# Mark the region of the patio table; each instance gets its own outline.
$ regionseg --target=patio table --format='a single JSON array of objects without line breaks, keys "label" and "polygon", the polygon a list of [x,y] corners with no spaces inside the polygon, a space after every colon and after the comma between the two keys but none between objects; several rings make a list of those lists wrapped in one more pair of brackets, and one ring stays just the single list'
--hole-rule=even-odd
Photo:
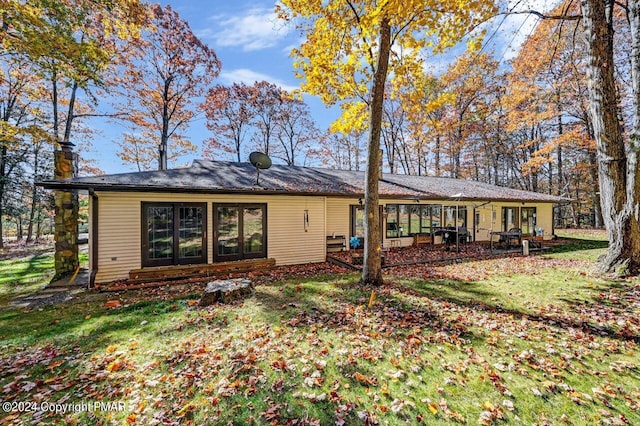
[{"label": "patio table", "polygon": [[511,242],[514,240],[518,240],[515,246],[520,246],[522,242],[522,233],[518,231],[493,231],[489,233],[491,234],[490,241],[490,250],[493,251],[493,242],[494,244],[493,236],[498,234],[499,238],[498,243],[505,243],[507,250],[512,246]]}]

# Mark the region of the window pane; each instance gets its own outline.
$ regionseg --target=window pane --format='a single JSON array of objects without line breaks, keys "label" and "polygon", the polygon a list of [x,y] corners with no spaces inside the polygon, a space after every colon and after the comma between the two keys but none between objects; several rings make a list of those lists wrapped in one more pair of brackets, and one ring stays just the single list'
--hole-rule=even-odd
[{"label": "window pane", "polygon": [[218,250],[218,255],[228,255],[239,254],[239,246],[238,242],[239,238],[239,229],[238,225],[239,215],[239,207],[234,207],[221,206],[217,208],[217,218]]},{"label": "window pane", "polygon": [[431,228],[439,228],[441,225],[441,218],[442,206],[438,205],[421,205],[421,233],[430,233],[434,230]]},{"label": "window pane", "polygon": [[263,210],[259,207],[247,207],[243,209],[243,216],[244,252],[245,254],[256,253],[263,253]]},{"label": "window pane", "polygon": [[444,226],[447,227],[451,227],[455,226],[455,220],[456,212],[455,207],[447,206],[445,207],[444,208]]},{"label": "window pane", "polygon": [[435,228],[443,226],[442,225],[442,206],[440,205],[433,205],[431,206],[430,221],[430,226]]},{"label": "window pane", "polygon": [[446,227],[467,227],[466,215],[467,217],[467,210],[466,206],[444,206],[445,215],[444,222]]},{"label": "window pane", "polygon": [[398,227],[399,236],[407,236],[409,231],[409,205],[398,205],[399,217],[399,229]]},{"label": "window pane", "polygon": [[536,216],[536,207],[523,207],[521,210],[521,221],[522,227],[521,227],[523,235],[535,235],[535,230],[536,222],[535,224]]},{"label": "window pane", "polygon": [[409,234],[416,234],[421,232],[421,206],[417,205],[412,205],[409,207],[410,213]]},{"label": "window pane", "polygon": [[398,205],[388,204],[386,206],[387,220],[386,233],[387,238],[394,238],[398,237]]},{"label": "window pane", "polygon": [[355,206],[353,210],[354,217],[352,218],[354,225],[354,230],[355,234],[352,236],[356,236],[362,239],[365,237],[364,226],[365,226],[364,221],[365,220],[364,209],[363,207]]},{"label": "window pane", "polygon": [[430,233],[431,231],[431,206],[429,205],[423,205],[420,207],[421,211],[421,225],[420,232],[423,233]]},{"label": "window pane", "polygon": [[179,207],[179,258],[199,258],[203,256],[203,231],[204,227],[203,220],[204,215],[202,207]]},{"label": "window pane", "polygon": [[148,250],[148,256],[149,260],[169,259],[173,258],[173,206],[165,206],[161,207],[148,207],[148,239],[149,243]]},{"label": "window pane", "polygon": [[514,228],[518,228],[517,219],[517,207],[503,207],[502,213],[503,213],[502,221],[503,223],[503,231],[507,231]]},{"label": "window pane", "polygon": [[459,206],[458,209],[458,221],[457,226],[460,227],[467,227],[467,207],[465,206]]}]

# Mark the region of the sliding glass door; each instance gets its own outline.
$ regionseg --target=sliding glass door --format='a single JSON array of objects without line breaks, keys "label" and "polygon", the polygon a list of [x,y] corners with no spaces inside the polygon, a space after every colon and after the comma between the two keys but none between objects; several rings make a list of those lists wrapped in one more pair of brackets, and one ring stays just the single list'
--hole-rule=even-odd
[{"label": "sliding glass door", "polygon": [[226,261],[266,257],[266,204],[214,204],[214,226],[215,230],[214,241],[214,261]]},{"label": "sliding glass door", "polygon": [[142,211],[143,231],[142,236],[142,266],[160,266],[182,264],[191,264],[206,263],[206,204],[202,203],[142,203]]}]

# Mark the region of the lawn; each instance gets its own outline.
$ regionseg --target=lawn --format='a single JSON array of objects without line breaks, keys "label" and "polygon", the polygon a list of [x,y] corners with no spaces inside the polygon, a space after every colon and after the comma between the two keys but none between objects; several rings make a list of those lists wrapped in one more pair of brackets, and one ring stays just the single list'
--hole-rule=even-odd
[{"label": "lawn", "polygon": [[[256,295],[240,304],[198,308],[199,288],[194,284],[122,293],[91,294],[76,304],[30,310],[0,309],[0,398],[19,410],[0,414],[0,424],[206,424],[474,424],[561,425],[640,424],[640,280],[612,280],[597,273],[593,261],[604,251],[603,244],[589,236],[541,256],[477,261],[438,267],[419,265],[386,269],[386,285],[375,289],[358,285],[358,276],[326,265],[276,269],[266,276],[254,276]],[[36,402],[49,411],[25,412]]]}]

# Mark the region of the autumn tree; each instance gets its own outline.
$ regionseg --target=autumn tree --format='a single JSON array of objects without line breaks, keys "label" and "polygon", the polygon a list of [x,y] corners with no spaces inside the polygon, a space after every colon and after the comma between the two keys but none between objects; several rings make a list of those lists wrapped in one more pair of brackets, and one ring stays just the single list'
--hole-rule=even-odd
[{"label": "autumn tree", "polygon": [[[306,39],[299,48],[294,50],[299,77],[304,78],[302,86],[305,91],[320,96],[326,104],[366,102],[368,109],[368,124],[367,163],[365,176],[365,254],[362,282],[377,285],[382,284],[378,182],[380,174],[380,142],[386,84],[390,68],[394,76],[422,72],[423,66],[420,53],[430,45],[437,51],[455,44],[472,31],[478,23],[488,18],[494,11],[493,2],[483,1],[466,2],[426,1],[409,2],[400,0],[374,1],[357,0],[318,2],[303,2],[284,0],[279,12],[284,19],[295,20]],[[398,50],[392,51],[392,45]]]},{"label": "autumn tree", "polygon": [[[121,140],[117,142],[119,146],[119,150],[117,154],[123,161],[123,163],[135,165],[138,171],[152,170],[157,163],[158,153],[156,144],[149,142],[154,140],[156,135],[151,129],[143,130],[139,133],[129,132],[124,132]],[[170,161],[177,159],[179,153],[172,151],[167,153],[167,160]]]},{"label": "autumn tree", "polygon": [[614,65],[614,32],[615,2],[611,0],[581,0],[582,17],[588,62],[587,66],[588,90],[594,135],[596,140],[602,213],[609,238],[609,251],[600,261],[603,269],[621,274],[631,273],[636,274],[640,269],[640,218],[637,213],[640,208],[640,177],[638,159],[640,148],[640,2],[633,0],[627,2],[627,11],[631,37],[630,44],[632,48],[631,59],[632,101],[631,116],[633,121],[628,142],[625,137],[620,123],[618,90],[616,82]]},{"label": "autumn tree", "polygon": [[268,155],[272,154],[273,146],[276,142],[276,138],[278,123],[285,98],[285,92],[278,85],[264,81],[257,81],[254,85],[249,87],[250,101],[245,105],[253,111],[249,114],[252,118],[251,122],[255,130],[251,138],[257,151],[262,152]]},{"label": "autumn tree", "polygon": [[303,154],[306,158],[310,153],[312,144],[318,141],[320,132],[311,116],[308,105],[303,100],[290,97],[285,97],[282,102],[276,123],[277,129],[277,138],[280,143],[280,148],[276,154],[287,164],[293,166],[299,164],[299,159]]},{"label": "autumn tree", "polygon": [[203,150],[204,158],[216,158],[215,152],[221,151],[229,153],[235,156],[237,161],[241,162],[242,147],[253,120],[254,109],[250,105],[252,97],[251,88],[243,83],[235,83],[230,86],[217,85],[209,90],[205,100],[201,106],[206,116],[206,126],[212,132],[213,136],[207,140]]},{"label": "autumn tree", "polygon": [[453,96],[451,101],[442,105],[444,113],[438,124],[441,131],[442,140],[449,162],[446,168],[452,178],[467,177],[471,174],[463,171],[464,153],[472,154],[476,151],[473,140],[481,121],[481,117],[489,109],[490,95],[493,89],[491,83],[499,64],[487,53],[466,53],[457,58],[440,79],[443,91]]},{"label": "autumn tree", "polygon": [[[561,196],[571,196],[573,202],[555,209],[556,223],[561,223],[570,217],[574,225],[578,226],[585,211],[593,212],[593,224],[600,226],[598,179],[591,119],[588,113],[585,76],[586,58],[583,38],[574,36],[581,27],[579,21],[541,20],[511,63],[512,67],[507,80],[507,95],[505,104],[508,110],[508,130],[515,134],[538,134],[535,140],[527,138],[526,142],[530,148],[535,148],[522,163],[522,172],[532,178],[540,176],[538,180],[539,189]],[[564,1],[549,13],[555,15],[580,13],[578,2]]]},{"label": "autumn tree", "polygon": [[[167,169],[168,149],[173,150],[176,156],[195,150],[194,146],[182,135],[197,112],[195,104],[199,97],[203,96],[213,80],[219,73],[221,65],[214,51],[196,37],[187,23],[168,5],[164,7],[157,4],[150,6],[151,17],[148,26],[139,39],[133,40],[126,44],[122,54],[123,73],[120,82],[122,89],[122,97],[127,100],[125,104],[118,107],[126,113],[134,133],[147,138],[146,143],[157,146],[158,169]],[[127,161],[135,161],[127,156],[128,150],[120,152],[120,157]]]},{"label": "autumn tree", "polygon": [[358,171],[362,170],[363,166],[366,149],[366,134],[362,132],[353,132],[346,134],[339,132],[328,131],[320,137],[319,145],[315,150],[315,156],[327,167],[340,170],[349,170]]},{"label": "autumn tree", "polygon": [[[78,106],[80,93],[92,103],[98,103],[90,88],[102,86],[104,73],[112,58],[114,45],[108,40],[111,35],[119,39],[125,39],[135,35],[145,13],[144,8],[137,0],[67,0],[63,1],[35,0],[30,2],[3,1],[0,30],[0,46],[4,56],[26,58],[33,72],[41,78],[44,86],[48,88],[50,105],[47,127],[48,139],[60,148],[71,146],[72,133],[77,118],[94,114],[90,111],[79,111]],[[56,221],[56,277],[74,272],[79,265],[77,249],[77,222],[78,208],[77,193],[56,192],[56,206],[67,212],[64,223]],[[55,176],[68,176],[72,166],[63,171],[62,161],[54,161]],[[58,151],[56,158],[62,157]]]}]

